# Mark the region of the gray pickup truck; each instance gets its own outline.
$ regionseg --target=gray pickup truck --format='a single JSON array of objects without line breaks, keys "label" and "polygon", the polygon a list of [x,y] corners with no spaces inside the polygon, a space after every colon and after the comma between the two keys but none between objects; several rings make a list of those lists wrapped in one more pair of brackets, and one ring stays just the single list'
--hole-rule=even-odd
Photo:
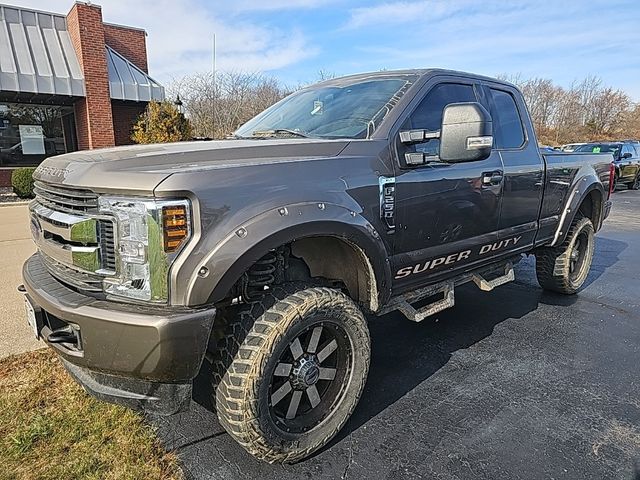
[{"label": "gray pickup truck", "polygon": [[470,282],[487,291],[514,279],[513,265],[525,254],[535,254],[537,276],[543,288],[564,294],[577,293],[588,275],[594,251],[594,235],[609,213],[613,170],[611,154],[541,154],[522,95],[514,85],[486,77],[444,70],[412,70],[364,74],[330,80],[298,91],[246,123],[229,140],[126,147],[73,153],[46,159],[34,174],[36,199],[30,204],[31,228],[38,252],[26,261],[23,271],[27,316],[37,335],[58,353],[69,373],[95,397],[162,415],[188,408],[194,379],[205,361],[211,364],[214,402],[221,424],[248,452],[268,462],[296,462],[327,443],[345,424],[361,396],[369,368],[370,342],[365,314],[383,314],[397,309],[416,322],[454,305],[455,286]]}]

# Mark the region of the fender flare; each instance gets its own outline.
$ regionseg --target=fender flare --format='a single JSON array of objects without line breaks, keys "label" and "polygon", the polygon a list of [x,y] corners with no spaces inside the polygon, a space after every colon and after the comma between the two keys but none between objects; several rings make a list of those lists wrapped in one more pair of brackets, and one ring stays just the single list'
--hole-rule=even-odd
[{"label": "fender flare", "polygon": [[[595,191],[599,195],[600,201],[600,205],[603,207],[606,199],[606,193],[603,185],[599,178],[593,172],[579,178],[571,187],[569,197],[561,215],[560,220],[552,241],[549,246],[554,247],[563,243],[578,211],[584,200]],[[603,217],[601,211],[598,214],[598,225],[594,225],[594,230],[598,231],[602,223]]]},{"label": "fender flare", "polygon": [[[372,278],[375,282],[375,298],[371,298],[370,309],[375,311],[388,300],[391,294],[391,271],[388,253],[380,236],[373,226],[360,213],[354,212],[340,205],[325,203],[307,203],[284,206],[265,212],[240,225],[224,238],[201,262],[190,278],[187,293],[187,304],[194,305],[215,303],[223,300],[233,286],[245,271],[259,259],[275,248],[299,239],[320,236],[334,237],[342,240],[359,250],[367,261],[367,267]],[[204,267],[211,273],[203,278],[198,273]]]}]

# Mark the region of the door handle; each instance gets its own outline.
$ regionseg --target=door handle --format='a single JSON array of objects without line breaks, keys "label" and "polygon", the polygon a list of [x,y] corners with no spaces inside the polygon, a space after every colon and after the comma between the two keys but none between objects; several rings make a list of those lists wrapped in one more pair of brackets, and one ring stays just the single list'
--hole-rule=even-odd
[{"label": "door handle", "polygon": [[498,185],[502,182],[503,178],[503,172],[498,170],[498,171],[487,172],[483,173],[482,178],[482,186],[493,186]]}]

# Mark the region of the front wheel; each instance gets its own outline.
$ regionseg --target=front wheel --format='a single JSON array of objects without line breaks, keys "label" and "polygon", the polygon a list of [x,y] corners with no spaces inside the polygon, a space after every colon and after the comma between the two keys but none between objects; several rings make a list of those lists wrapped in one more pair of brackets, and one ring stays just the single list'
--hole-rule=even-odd
[{"label": "front wheel", "polygon": [[544,247],[536,250],[536,272],[539,284],[545,289],[564,294],[574,294],[582,287],[589,273],[594,253],[594,228],[590,219],[583,217],[577,217],[573,222],[565,240],[562,244],[556,247]]},{"label": "front wheel", "polygon": [[635,178],[634,181],[627,184],[627,188],[630,190],[638,190],[640,187],[640,173],[638,173]]},{"label": "front wheel", "polygon": [[370,356],[370,341],[366,320],[357,305],[342,292],[331,288],[288,285],[274,288],[259,301],[239,308],[225,320],[226,331],[216,347],[214,365],[214,386],[216,410],[221,424],[232,437],[252,455],[270,463],[299,461],[327,443],[342,428],[354,409],[362,393],[368,372]]}]

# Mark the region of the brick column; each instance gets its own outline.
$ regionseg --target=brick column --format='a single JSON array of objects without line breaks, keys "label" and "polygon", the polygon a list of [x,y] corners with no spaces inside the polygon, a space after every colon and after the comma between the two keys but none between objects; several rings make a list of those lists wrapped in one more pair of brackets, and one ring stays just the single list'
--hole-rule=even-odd
[{"label": "brick column", "polygon": [[79,149],[91,149],[115,146],[115,144],[105,45],[105,35],[100,6],[76,2],[67,16],[67,26],[73,46],[78,57],[85,79],[86,97],[75,104],[75,110]]}]

